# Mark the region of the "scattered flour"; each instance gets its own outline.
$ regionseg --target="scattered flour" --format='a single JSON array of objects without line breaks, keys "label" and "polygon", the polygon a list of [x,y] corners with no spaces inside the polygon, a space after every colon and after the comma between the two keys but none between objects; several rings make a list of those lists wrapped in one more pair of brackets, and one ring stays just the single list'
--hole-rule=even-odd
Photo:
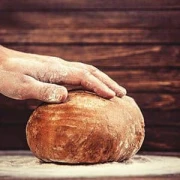
[{"label": "scattered flour", "polygon": [[17,177],[36,178],[51,178],[74,177],[93,177],[112,176],[116,177],[129,176],[167,175],[168,174],[180,174],[180,158],[176,157],[164,156],[140,155],[136,155],[128,161],[122,163],[118,162],[100,164],[88,165],[68,165],[49,163],[42,163],[35,157],[29,152],[25,151],[21,152],[19,156],[17,152],[13,153],[8,153],[4,154],[4,153],[0,151],[0,177],[7,176]]}]

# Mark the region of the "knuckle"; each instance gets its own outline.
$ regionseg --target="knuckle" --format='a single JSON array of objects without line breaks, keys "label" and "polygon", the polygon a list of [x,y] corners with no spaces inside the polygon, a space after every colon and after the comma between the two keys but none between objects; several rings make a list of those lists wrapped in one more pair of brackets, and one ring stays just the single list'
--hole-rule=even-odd
[{"label": "knuckle", "polygon": [[46,87],[42,87],[40,88],[38,93],[37,96],[40,100],[48,102],[49,101],[54,101],[52,100],[56,97],[53,96],[55,96],[53,92],[51,91],[53,91],[51,87],[49,86],[44,86]]},{"label": "knuckle", "polygon": [[86,65],[84,63],[80,62],[73,62],[73,64],[80,68],[85,68]]},{"label": "knuckle", "polygon": [[89,77],[91,74],[88,70],[84,69],[82,71],[82,77],[81,75],[82,78],[87,77]]},{"label": "knuckle", "polygon": [[43,68],[39,71],[37,71],[37,79],[44,82],[53,82],[54,80],[55,78],[56,80],[56,76],[58,73],[57,67],[56,63],[48,62],[47,62],[41,67]]},{"label": "knuckle", "polygon": [[18,77],[20,82],[18,86],[14,91],[14,96],[15,94],[16,99],[21,100],[27,99],[28,97],[28,88],[29,90],[30,79],[24,75],[19,75],[19,77]]},{"label": "knuckle", "polygon": [[46,62],[44,65],[44,70],[45,74],[51,73],[55,71],[56,71],[57,67],[57,64],[54,62],[48,61],[50,62]]},{"label": "knuckle", "polygon": [[88,69],[91,73],[94,73],[98,71],[98,70],[95,66],[91,65],[87,65]]},{"label": "knuckle", "polygon": [[29,77],[25,75],[20,75],[19,78],[22,85],[25,86],[29,84],[31,82]]},{"label": "knuckle", "polygon": [[54,63],[59,63],[61,59],[58,57],[50,56],[47,58],[47,62],[51,64]]},{"label": "knuckle", "polygon": [[44,99],[49,99],[49,94],[51,93],[52,89],[50,86],[44,86],[46,87],[40,88],[39,95],[41,97]]},{"label": "knuckle", "polygon": [[49,102],[56,102],[64,100],[68,97],[67,96],[68,93],[66,88],[62,86],[63,87],[47,86],[43,88],[40,91],[40,96],[42,100]]},{"label": "knuckle", "polygon": [[52,56],[40,55],[37,56],[37,54],[34,58],[39,61],[43,63],[51,63],[49,64],[57,62],[56,63],[60,60],[60,58]]}]

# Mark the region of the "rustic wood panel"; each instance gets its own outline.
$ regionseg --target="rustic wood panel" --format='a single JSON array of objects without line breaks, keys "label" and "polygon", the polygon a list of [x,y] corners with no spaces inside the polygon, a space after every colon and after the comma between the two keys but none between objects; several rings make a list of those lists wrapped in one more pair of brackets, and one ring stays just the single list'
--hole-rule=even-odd
[{"label": "rustic wood panel", "polygon": [[130,93],[129,95],[133,97],[136,101],[140,108],[145,109],[167,110],[173,110],[180,109],[180,103],[179,98],[180,100],[180,94],[160,94],[162,93],[150,94],[146,93],[132,94]]},{"label": "rustic wood panel", "polygon": [[[0,17],[0,23],[2,28],[6,28],[6,30],[21,29],[60,29],[64,31],[69,30],[87,29],[89,30],[104,29],[108,30],[109,29],[132,28],[161,28],[159,29],[168,28],[166,29],[180,28],[180,22],[178,17],[180,17],[180,11],[157,11],[155,14],[154,11],[115,11],[105,12],[99,11],[95,13],[93,12],[80,12],[82,11],[72,12],[61,11],[59,12],[0,12],[1,19]],[[43,18],[46,21],[42,21]]]},{"label": "rustic wood panel", "polygon": [[[56,56],[72,61],[81,61],[85,63],[91,64],[99,68],[128,90],[128,95],[134,97],[144,114],[146,126],[146,137],[142,150],[171,151],[180,151],[180,146],[179,142],[180,134],[179,130],[180,122],[180,110],[180,75],[179,71],[180,63],[180,35],[179,31],[180,25],[180,0],[135,0],[114,0],[110,1],[106,0],[98,0],[94,1],[84,0],[75,1],[71,0],[28,0],[24,1],[20,0],[1,0],[0,7],[0,44],[23,51],[41,54]],[[36,100],[20,101],[12,100],[1,95],[0,96],[0,149],[28,149],[25,137],[25,124],[33,109],[42,102]]]},{"label": "rustic wood panel", "polygon": [[125,87],[128,91],[129,92],[174,92],[178,93],[180,89],[180,78],[179,76],[180,74],[178,69],[174,70],[168,69],[143,69],[135,70],[119,69],[119,72],[118,70],[114,71],[104,70],[104,72],[110,76],[110,77],[121,85]]},{"label": "rustic wood panel", "polygon": [[[179,69],[162,68],[152,69],[148,69],[148,70],[144,68],[145,69],[126,70],[128,69],[119,69],[112,71],[111,69],[111,71],[107,69],[105,72],[106,73],[111,77],[118,82],[135,82],[143,81],[151,83],[151,81],[171,81],[180,80],[180,76]],[[121,81],[120,80],[121,78]]]},{"label": "rustic wood panel", "polygon": [[11,126],[7,125],[0,125],[0,134],[1,132],[0,139],[0,147],[1,151],[3,148],[4,150],[7,149],[28,149],[28,146],[26,140],[25,127],[27,126],[24,124],[20,124],[22,125],[15,125]]},{"label": "rustic wood panel", "polygon": [[[148,127],[157,126],[166,126],[171,127],[173,126],[180,127],[180,111],[178,110],[165,111],[157,110],[141,109],[145,120],[145,125]],[[0,125],[9,124],[9,126],[12,126],[20,124],[26,124],[33,110],[25,109],[24,110],[18,109],[8,109],[4,108],[6,109],[0,109]]]},{"label": "rustic wood panel", "polygon": [[42,103],[41,101],[35,100],[15,100],[4,96],[0,94],[0,108],[2,111],[6,109],[11,111],[12,110],[32,110],[36,108],[36,107]]},{"label": "rustic wood panel", "polygon": [[[165,94],[157,92],[158,93],[148,93],[144,92],[146,93],[131,93],[127,94],[134,98],[140,107],[140,108],[148,110],[148,109],[151,110],[176,110],[180,109],[180,103],[179,98],[180,100],[180,94]],[[36,100],[32,100],[26,101],[25,100],[21,101],[17,100],[13,100],[1,95],[0,98],[0,108],[3,109],[7,108],[8,109],[22,109],[20,110],[27,109],[31,110],[33,109],[42,102]]]},{"label": "rustic wood panel", "polygon": [[[118,82],[121,86],[125,87],[128,91],[129,92],[133,92],[146,93],[152,92],[171,93],[179,93],[180,86],[180,82],[179,80],[177,81],[169,80],[171,81],[143,81],[139,80],[139,82],[132,82],[126,81],[128,82],[123,82],[123,81],[119,79]],[[128,71],[127,72],[128,74]]]},{"label": "rustic wood panel", "polygon": [[180,150],[180,145],[179,141],[180,135],[179,127],[169,127],[171,128],[165,127],[153,127],[151,128],[146,128],[146,135],[144,143],[142,150],[149,150],[149,149],[153,150],[153,149],[157,151],[173,151],[175,150],[179,152]]},{"label": "rustic wood panel", "polygon": [[180,46],[160,45],[135,45],[137,46],[131,45],[88,45],[58,45],[59,46],[51,45],[12,45],[10,44],[5,47],[17,50],[31,53],[47,55],[60,57],[72,61],[79,61],[93,65],[100,68],[131,68],[135,69],[140,68],[158,68],[162,67],[175,68],[180,68]]},{"label": "rustic wood panel", "polygon": [[3,44],[11,43],[22,44],[20,43],[27,44],[44,44],[42,43],[51,44],[153,44],[151,43],[168,44],[173,43],[175,44],[180,43],[179,29],[152,29],[154,30],[146,29],[130,29],[108,30],[82,30],[66,30],[66,31],[58,29],[44,30],[45,29],[23,30],[12,30],[0,29],[0,42]]},{"label": "rustic wood panel", "polygon": [[[180,151],[179,137],[180,135],[179,131],[179,127],[146,127],[146,135],[145,140],[143,146],[141,150],[144,151],[152,150],[154,149],[158,151]],[[0,147],[1,151],[3,149],[28,149],[25,132],[25,124],[23,125],[10,126],[8,125],[1,125],[0,128],[1,135],[0,138]]]},{"label": "rustic wood panel", "polygon": [[122,1],[116,0],[110,0],[112,1],[106,0],[98,0],[94,1],[84,0],[80,0],[76,1],[72,0],[28,0],[24,1],[20,0],[1,0],[0,9],[1,10],[32,10],[30,11],[39,10],[53,10],[74,9],[84,9],[88,10],[88,9],[92,10],[109,9],[113,10],[116,9],[145,9],[162,9],[160,10],[167,9],[180,9],[180,4],[179,0],[150,0],[152,1],[146,0],[135,0],[137,1],[131,0],[120,0]]},{"label": "rustic wood panel", "polygon": [[26,124],[26,123],[30,116],[33,111],[34,110],[24,109],[26,110],[12,109],[0,109],[0,125],[7,124],[9,124],[11,126],[19,124]]},{"label": "rustic wood panel", "polygon": [[[165,111],[161,112],[163,111],[153,110],[149,110],[141,109],[144,117],[145,123],[146,126],[149,127],[162,127],[160,126],[167,127],[180,127],[180,112],[179,110],[173,111],[175,110],[171,111]],[[180,137],[180,134],[179,135]]]}]

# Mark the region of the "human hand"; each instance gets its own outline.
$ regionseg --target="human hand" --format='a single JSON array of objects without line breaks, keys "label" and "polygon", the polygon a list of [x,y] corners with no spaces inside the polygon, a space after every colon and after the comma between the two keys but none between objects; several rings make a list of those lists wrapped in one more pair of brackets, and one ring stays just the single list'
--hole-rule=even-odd
[{"label": "human hand", "polygon": [[29,99],[37,99],[42,101],[56,103],[65,101],[68,95],[67,87],[68,85],[79,86],[87,90],[95,92],[99,96],[109,99],[114,97],[115,95],[120,97],[126,94],[126,90],[120,86],[108,76],[93,66],[85,64],[78,62],[69,62],[57,57],[45,56],[33,54],[25,53],[8,49],[0,45],[0,80],[1,78],[0,87],[0,93],[6,96],[11,98],[20,100]]}]

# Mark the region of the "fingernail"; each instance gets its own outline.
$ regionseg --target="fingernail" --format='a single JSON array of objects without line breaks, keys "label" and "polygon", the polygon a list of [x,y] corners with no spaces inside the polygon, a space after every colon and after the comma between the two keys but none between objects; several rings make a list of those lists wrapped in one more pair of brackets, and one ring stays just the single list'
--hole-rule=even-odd
[{"label": "fingernail", "polygon": [[121,87],[119,90],[119,93],[118,91],[116,95],[121,97],[127,94],[127,92],[125,88]]},{"label": "fingernail", "polygon": [[46,99],[50,102],[55,102],[53,103],[58,102],[59,102],[59,99],[61,99],[61,95],[59,94],[57,90],[53,90],[51,94],[50,92],[48,99]]},{"label": "fingernail", "polygon": [[116,95],[114,91],[110,89],[107,90],[108,94],[107,98],[112,98]]},{"label": "fingernail", "polygon": [[122,91],[123,95],[126,95],[127,94],[127,90],[126,89],[122,87]]},{"label": "fingernail", "polygon": [[51,92],[48,98],[48,101],[52,103],[64,102],[66,100],[67,96],[66,94],[68,93],[62,93],[62,88],[61,90],[57,89],[54,89],[52,92],[52,94]]}]

